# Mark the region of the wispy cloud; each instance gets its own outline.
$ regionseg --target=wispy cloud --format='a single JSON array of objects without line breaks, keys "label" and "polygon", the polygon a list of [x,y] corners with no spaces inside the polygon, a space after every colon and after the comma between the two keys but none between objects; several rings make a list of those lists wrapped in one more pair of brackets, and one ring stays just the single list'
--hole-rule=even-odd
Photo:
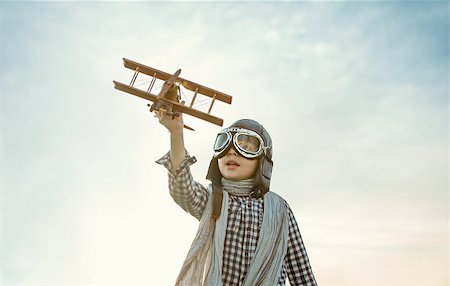
[{"label": "wispy cloud", "polygon": [[[1,105],[2,223],[1,267],[3,284],[120,283],[172,284],[194,235],[197,223],[172,202],[167,190],[165,170],[153,163],[169,148],[168,134],[147,111],[146,102],[112,89],[112,79],[128,82],[131,74],[122,67],[121,58],[126,57],[170,72],[182,67],[183,76],[234,95],[232,106],[216,105],[215,112],[229,124],[240,117],[252,117],[264,124],[274,139],[275,165],[272,189],[287,199],[296,215],[320,285],[445,285],[447,277],[445,256],[447,211],[448,5],[443,2],[344,2],[220,3],[198,2],[93,3],[77,2],[2,2],[0,87]],[[198,131],[186,134],[187,147],[200,161],[191,167],[194,175],[203,184],[210,157],[211,141],[219,128],[187,116],[186,121]]]}]

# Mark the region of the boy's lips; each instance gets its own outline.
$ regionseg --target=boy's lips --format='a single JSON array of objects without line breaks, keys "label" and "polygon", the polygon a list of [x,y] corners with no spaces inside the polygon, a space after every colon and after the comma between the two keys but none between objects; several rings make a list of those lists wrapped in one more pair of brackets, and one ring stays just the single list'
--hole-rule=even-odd
[{"label": "boy's lips", "polygon": [[226,165],[229,166],[240,166],[240,164],[233,160],[228,160],[227,162],[226,160]]}]

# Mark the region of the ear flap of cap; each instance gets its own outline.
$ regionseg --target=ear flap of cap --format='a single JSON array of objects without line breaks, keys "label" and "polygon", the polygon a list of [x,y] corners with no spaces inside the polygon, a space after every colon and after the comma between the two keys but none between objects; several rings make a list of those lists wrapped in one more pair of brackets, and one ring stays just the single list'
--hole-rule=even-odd
[{"label": "ear flap of cap", "polygon": [[256,175],[255,180],[255,184],[253,189],[254,195],[253,193],[253,197],[262,197],[265,193],[269,191],[270,187],[270,180],[272,172],[273,164],[273,163],[270,158],[264,157],[263,156],[260,160],[259,166]]},{"label": "ear flap of cap", "polygon": [[272,160],[266,157],[261,159],[261,173],[266,179],[270,180],[271,178],[273,166],[273,164]]},{"label": "ear flap of cap", "polygon": [[212,182],[220,185],[222,176],[219,169],[218,164],[218,159],[213,157],[210,163],[210,164],[206,178]]}]

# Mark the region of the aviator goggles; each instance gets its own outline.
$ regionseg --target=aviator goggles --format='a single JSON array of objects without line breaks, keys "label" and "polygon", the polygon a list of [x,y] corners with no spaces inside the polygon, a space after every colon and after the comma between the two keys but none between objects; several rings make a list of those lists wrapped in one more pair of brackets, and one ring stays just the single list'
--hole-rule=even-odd
[{"label": "aviator goggles", "polygon": [[265,154],[268,148],[264,144],[262,137],[257,133],[253,131],[246,129],[234,127],[230,127],[222,130],[217,136],[214,146],[214,157],[218,158],[223,157],[229,148],[232,141],[233,143],[234,149],[241,155],[246,158],[251,159],[258,157],[262,154]]}]

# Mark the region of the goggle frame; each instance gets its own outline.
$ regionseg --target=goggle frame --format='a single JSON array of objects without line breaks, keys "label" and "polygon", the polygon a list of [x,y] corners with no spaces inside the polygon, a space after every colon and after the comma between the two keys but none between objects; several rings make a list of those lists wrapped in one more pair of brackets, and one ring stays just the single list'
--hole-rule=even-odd
[{"label": "goggle frame", "polygon": [[[218,133],[214,146],[216,145],[217,139],[221,134],[225,134],[227,137],[224,144],[219,148],[214,148],[214,157],[219,158],[223,157],[225,152],[229,147],[232,141],[235,149],[239,154],[246,158],[251,159],[257,158],[263,154],[266,155],[269,147],[265,146],[264,140],[262,138],[259,134],[251,130],[237,127],[230,127],[222,130]],[[239,146],[238,142],[237,142],[239,135],[243,135],[252,136],[259,140],[259,149],[254,152],[246,150]]]}]

